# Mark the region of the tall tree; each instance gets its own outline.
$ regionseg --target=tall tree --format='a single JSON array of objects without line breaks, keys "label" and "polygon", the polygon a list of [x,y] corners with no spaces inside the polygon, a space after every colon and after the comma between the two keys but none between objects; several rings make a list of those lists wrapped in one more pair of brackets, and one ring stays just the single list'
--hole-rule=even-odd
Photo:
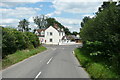
[{"label": "tall tree", "polygon": [[60,23],[53,18],[48,18],[46,19],[47,21],[47,27],[52,26],[54,26],[54,24],[57,24],[59,28],[63,29],[61,28],[63,28],[66,34],[66,35],[70,35],[71,33],[68,28],[65,27]]},{"label": "tall tree", "polygon": [[110,7],[111,3],[112,4],[116,5],[118,3],[116,2],[112,2],[114,1],[110,0],[107,2],[103,2],[103,5],[102,3],[101,7],[98,8],[98,12],[95,13],[97,14],[101,12],[105,9],[109,7]]},{"label": "tall tree", "polygon": [[46,20],[48,17],[44,15],[42,15],[34,17],[34,23],[37,25],[39,29],[46,28],[47,26],[47,21]]},{"label": "tall tree", "polygon": [[66,35],[71,35],[71,33],[67,27],[65,28],[64,29]]},{"label": "tall tree", "polygon": [[87,23],[87,21],[91,19],[88,15],[88,18],[86,15],[83,19],[83,21],[81,23],[81,27],[84,27],[85,23]]},{"label": "tall tree", "polygon": [[79,32],[74,31],[73,30],[72,35],[76,35],[75,36],[80,33],[77,33]]},{"label": "tall tree", "polygon": [[19,31],[25,32],[23,31],[28,31],[32,28],[29,28],[29,22],[25,19],[24,19],[20,21],[18,27]]}]

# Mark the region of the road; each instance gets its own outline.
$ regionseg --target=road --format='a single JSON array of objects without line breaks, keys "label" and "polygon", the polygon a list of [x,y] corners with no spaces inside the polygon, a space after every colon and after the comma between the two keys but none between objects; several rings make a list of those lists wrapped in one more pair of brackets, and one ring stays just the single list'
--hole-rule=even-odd
[{"label": "road", "polygon": [[81,45],[67,45],[65,46],[61,45],[57,46],[57,45],[55,46],[51,45],[47,45],[47,50],[43,52],[31,57],[20,62],[7,68],[2,71],[2,77],[5,78],[35,78],[33,79],[42,78],[89,78],[88,74],[86,72],[80,65],[76,58],[73,54],[72,51],[77,47]]}]

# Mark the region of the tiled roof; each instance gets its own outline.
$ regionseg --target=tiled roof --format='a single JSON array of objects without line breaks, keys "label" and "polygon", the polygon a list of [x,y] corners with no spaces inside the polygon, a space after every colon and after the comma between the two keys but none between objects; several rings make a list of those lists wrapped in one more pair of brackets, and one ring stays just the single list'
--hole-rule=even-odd
[{"label": "tiled roof", "polygon": [[39,32],[44,31],[47,29],[37,29],[37,32],[41,33]]},{"label": "tiled roof", "polygon": [[67,36],[63,36],[62,39],[63,41],[66,37],[67,40],[76,39],[80,39],[74,35],[69,35]]},{"label": "tiled roof", "polygon": [[[63,31],[58,27],[57,26],[53,26],[53,28],[55,28],[58,32],[65,32]],[[41,33],[41,31],[45,31],[47,28],[46,29],[37,29],[37,32]],[[49,27],[48,27],[49,28]]]}]

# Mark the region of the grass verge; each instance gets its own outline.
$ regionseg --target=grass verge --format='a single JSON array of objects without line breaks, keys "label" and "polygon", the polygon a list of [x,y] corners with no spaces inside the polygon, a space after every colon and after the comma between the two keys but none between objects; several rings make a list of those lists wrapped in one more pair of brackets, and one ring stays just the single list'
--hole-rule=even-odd
[{"label": "grass verge", "polygon": [[26,50],[18,51],[13,54],[11,54],[5,57],[2,61],[2,69],[3,69],[14,64],[19,62],[27,58],[29,58],[29,57],[41,52],[46,50],[46,48],[42,46],[40,46],[40,47],[29,50]]},{"label": "grass verge", "polygon": [[96,62],[95,57],[94,60],[91,58],[92,57],[85,54],[85,50],[81,49],[83,48],[78,48],[74,50],[75,54],[75,55],[79,61],[82,66],[84,67],[91,77],[92,79],[96,80],[101,79],[99,80],[103,80],[107,78],[120,78],[120,75],[117,74],[111,70],[106,66],[103,64],[99,62]]}]

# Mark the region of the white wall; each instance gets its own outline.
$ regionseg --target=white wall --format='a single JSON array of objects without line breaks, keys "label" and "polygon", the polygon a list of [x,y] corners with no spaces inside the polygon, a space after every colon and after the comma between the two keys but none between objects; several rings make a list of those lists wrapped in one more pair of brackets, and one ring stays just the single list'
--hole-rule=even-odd
[{"label": "white wall", "polygon": [[[58,44],[59,42],[59,37],[60,39],[58,31],[54,28],[51,26],[45,30],[45,36],[46,44]],[[52,32],[52,35],[50,35],[50,32]],[[52,39],[52,42],[50,42],[50,39]],[[49,36],[48,34],[49,32]]]}]

